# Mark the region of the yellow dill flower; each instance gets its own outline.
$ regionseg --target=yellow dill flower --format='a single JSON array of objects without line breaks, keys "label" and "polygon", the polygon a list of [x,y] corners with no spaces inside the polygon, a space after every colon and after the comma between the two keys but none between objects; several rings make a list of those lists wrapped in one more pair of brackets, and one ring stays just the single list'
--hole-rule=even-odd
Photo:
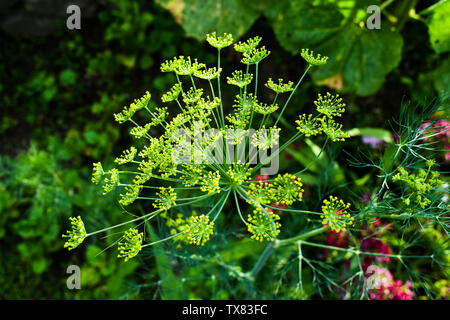
[{"label": "yellow dill flower", "polygon": [[252,135],[251,140],[251,144],[256,147],[260,149],[267,150],[279,144],[280,128],[278,128],[274,127],[266,130],[264,126],[262,129],[258,130]]},{"label": "yellow dill flower", "polygon": [[278,94],[281,93],[289,92],[294,90],[294,83],[291,81],[286,82],[288,83],[283,83],[283,79],[278,79],[278,83],[273,82],[273,81],[270,77],[265,85],[265,86],[269,88]]},{"label": "yellow dill flower", "polygon": [[154,207],[163,210],[168,210],[177,203],[175,201],[177,197],[177,195],[175,191],[172,187],[160,187],[160,191],[156,194],[158,197],[153,204]]},{"label": "yellow dill flower", "polygon": [[251,82],[253,78],[253,74],[249,73],[245,74],[240,70],[237,70],[232,73],[232,77],[227,77],[227,83],[233,85],[237,86],[240,88],[242,88],[251,83]]},{"label": "yellow dill flower", "polygon": [[244,52],[244,58],[240,61],[244,64],[248,65],[257,64],[267,57],[271,52],[267,50],[263,45],[261,48],[256,48],[249,52]]},{"label": "yellow dill flower", "polygon": [[253,110],[257,113],[264,115],[266,115],[270,114],[274,112],[278,109],[278,104],[270,104],[270,105],[263,103],[259,103],[255,102],[253,105]]},{"label": "yellow dill flower", "polygon": [[101,179],[105,173],[102,166],[101,162],[98,162],[93,164],[93,168],[92,177],[91,181],[95,184],[97,185],[100,183]]},{"label": "yellow dill flower", "polygon": [[278,221],[280,217],[272,212],[263,210],[260,208],[254,210],[253,215],[248,215],[248,222],[247,226],[248,230],[252,235],[251,238],[260,242],[267,241],[272,242],[280,232],[279,227],[280,229],[281,225]]},{"label": "yellow dill flower", "polygon": [[61,238],[68,238],[64,245],[64,248],[68,248],[69,251],[76,248],[78,246],[83,242],[86,237],[86,232],[84,224],[80,216],[76,217],[70,217],[69,219],[71,222],[71,226],[72,230],[71,231],[67,231],[67,234],[63,234]]},{"label": "yellow dill flower", "polygon": [[136,156],[137,150],[135,147],[130,147],[130,149],[126,150],[123,151],[123,155],[122,156],[115,159],[115,162],[120,165],[128,163],[134,160],[135,156]]},{"label": "yellow dill flower", "polygon": [[302,201],[302,196],[304,191],[302,188],[303,185],[300,178],[288,173],[284,174],[285,175],[278,174],[274,180],[269,192],[272,200],[276,204],[292,205],[296,201]]},{"label": "yellow dill flower", "polygon": [[251,38],[244,42],[239,42],[234,45],[234,47],[235,51],[243,53],[249,53],[257,47],[260,42],[262,38],[258,36],[253,37],[255,38]]},{"label": "yellow dill flower", "polygon": [[135,99],[133,103],[128,107],[124,107],[122,111],[120,113],[114,114],[114,117],[117,122],[122,123],[123,123],[131,119],[135,112],[147,106],[150,100],[151,96],[151,94],[147,91],[144,95],[144,96],[138,99]]},{"label": "yellow dill flower", "polygon": [[118,201],[121,205],[126,206],[127,206],[132,203],[138,198],[139,194],[142,189],[142,185],[133,184],[135,185],[127,186],[125,188],[126,193],[124,194],[120,194],[120,200]]},{"label": "yellow dill flower", "polygon": [[163,107],[159,108],[155,108],[154,112],[152,113],[153,117],[151,124],[152,126],[156,126],[164,122],[168,115],[167,109],[166,107]]},{"label": "yellow dill flower", "polygon": [[336,123],[333,119],[326,117],[324,117],[320,119],[320,120],[322,124],[322,129],[323,131],[333,142],[338,141],[344,141],[346,137],[347,139],[349,136],[349,134],[343,131],[342,128],[342,124],[340,124]]},{"label": "yellow dill flower", "polygon": [[145,136],[152,125],[152,123],[148,123],[144,126],[137,126],[130,129],[130,135],[131,135],[136,138],[139,139]]},{"label": "yellow dill flower", "polygon": [[131,228],[125,232],[118,244],[118,249],[119,253],[117,257],[120,258],[124,258],[125,262],[134,257],[141,251],[142,247],[143,237],[143,233],[139,233],[137,229]]},{"label": "yellow dill flower", "polygon": [[216,67],[212,67],[214,68],[210,68],[203,70],[198,70],[194,72],[194,76],[205,80],[210,80],[215,79],[219,77],[222,71],[222,68],[219,68],[217,71]]},{"label": "yellow dill flower", "polygon": [[208,173],[203,175],[201,178],[200,183],[200,190],[204,192],[208,192],[208,194],[211,194],[216,193],[220,191],[220,185],[219,187],[220,179],[220,175],[219,171],[211,172],[213,171],[208,171]]},{"label": "yellow dill flower", "polygon": [[161,97],[162,102],[166,102],[165,103],[173,101],[177,99],[182,90],[181,84],[177,83],[167,92]]},{"label": "yellow dill flower", "polygon": [[270,190],[272,186],[271,183],[267,182],[257,181],[259,182],[250,183],[249,185],[249,189],[247,192],[248,197],[249,195],[249,199],[246,201],[255,207],[268,204],[271,202]]},{"label": "yellow dill flower", "polygon": [[183,170],[183,174],[180,178],[181,181],[182,179],[182,183],[185,187],[189,187],[194,186],[199,183],[204,166],[203,165],[187,164]]},{"label": "yellow dill flower", "polygon": [[237,163],[232,165],[232,166],[227,172],[232,181],[237,184],[242,184],[246,181],[247,181],[250,175],[249,166],[251,164],[247,163],[241,164],[242,163]]},{"label": "yellow dill flower", "polygon": [[195,58],[193,63],[190,57],[185,58],[184,56],[178,56],[180,57],[175,57],[171,60],[167,60],[161,64],[161,72],[174,72],[178,75],[190,75],[194,74],[198,70],[206,67],[204,63],[199,63]]},{"label": "yellow dill flower", "polygon": [[319,54],[316,56],[314,56],[314,52],[309,50],[310,49],[302,49],[301,51],[301,55],[304,60],[308,62],[311,66],[319,66],[327,63],[328,57],[324,56],[322,56]]},{"label": "yellow dill flower", "polygon": [[193,215],[187,219],[187,237],[186,239],[189,244],[194,244],[199,246],[203,246],[210,238],[214,231],[214,222],[210,221],[209,216],[203,214],[199,216]]},{"label": "yellow dill flower", "polygon": [[354,220],[346,210],[350,207],[350,203],[344,203],[344,201],[333,196],[330,196],[328,201],[326,198],[323,202],[322,210],[323,214],[321,216],[322,220],[322,224],[326,225],[327,223],[333,231],[339,232],[342,230],[346,230],[346,227],[353,224]]},{"label": "yellow dill flower", "polygon": [[403,200],[408,207],[411,203],[411,198],[418,205],[423,209],[424,209],[431,204],[431,200],[426,195],[433,190],[436,186],[443,182],[439,179],[439,173],[435,171],[430,173],[431,166],[435,163],[432,161],[428,160],[427,163],[429,167],[427,171],[420,168],[416,174],[412,173],[408,173],[404,167],[398,167],[398,173],[392,178],[393,182],[401,181],[408,187],[407,189],[409,196]]},{"label": "yellow dill flower", "polygon": [[232,44],[234,40],[231,34],[225,33],[221,36],[217,36],[215,32],[206,35],[206,41],[212,46],[220,50],[231,45]]},{"label": "yellow dill flower", "polygon": [[320,93],[318,96],[318,99],[314,101],[314,103],[317,107],[317,111],[331,118],[331,117],[336,116],[340,117],[345,110],[345,103],[342,103],[342,98],[340,98],[338,94],[334,96],[327,92],[326,96],[323,97]]},{"label": "yellow dill flower", "polygon": [[319,122],[315,119],[313,119],[311,114],[307,116],[308,115],[304,114],[299,116],[299,118],[296,122],[298,126],[297,128],[301,133],[305,134],[306,137],[313,136],[320,134],[323,130]]},{"label": "yellow dill flower", "polygon": [[182,94],[184,103],[187,105],[193,105],[197,103],[201,98],[203,94],[203,89],[195,89],[191,87],[189,91],[185,92]]},{"label": "yellow dill flower", "polygon": [[114,168],[112,169],[111,169],[107,172],[111,175],[110,176],[109,178],[105,178],[105,183],[103,187],[104,192],[103,193],[104,195],[110,192],[115,189],[116,186],[119,185],[120,181],[119,180],[119,174],[118,169]]}]

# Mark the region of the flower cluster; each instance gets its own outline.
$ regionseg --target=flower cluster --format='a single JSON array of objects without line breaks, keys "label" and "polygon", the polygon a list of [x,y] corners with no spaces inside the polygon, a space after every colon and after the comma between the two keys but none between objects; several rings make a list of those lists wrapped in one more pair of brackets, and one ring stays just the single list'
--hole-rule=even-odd
[{"label": "flower cluster", "polygon": [[143,237],[143,233],[139,233],[137,229],[130,228],[129,230],[125,232],[122,238],[118,244],[118,249],[119,253],[117,257],[120,258],[124,258],[125,262],[134,257],[141,251],[142,247]]},{"label": "flower cluster", "polygon": [[350,207],[350,203],[344,203],[344,201],[333,196],[330,196],[329,199],[325,199],[323,202],[321,219],[323,219],[322,223],[325,225],[329,225],[332,230],[339,232],[342,230],[346,230],[347,227],[353,224],[354,218],[346,211]]},{"label": "flower cluster", "polygon": [[61,236],[64,238],[68,238],[64,245],[64,248],[68,248],[68,250],[70,250],[74,249],[80,245],[84,240],[86,237],[86,232],[84,224],[80,216],[76,217],[71,217],[69,218],[71,223],[72,230],[71,231],[67,231],[67,234]]},{"label": "flower cluster", "polygon": [[429,205],[430,205],[431,201],[427,196],[428,193],[439,184],[443,182],[439,178],[439,173],[435,171],[431,171],[431,165],[434,164],[430,162],[430,165],[427,171],[422,169],[418,170],[417,174],[409,173],[405,168],[401,167],[398,168],[398,172],[393,178],[393,182],[402,181],[408,188],[408,197],[404,199],[404,202],[408,207],[411,203],[411,198],[418,205],[423,209]]},{"label": "flower cluster", "polygon": [[187,230],[187,242],[190,244],[194,244],[199,246],[203,246],[210,238],[214,231],[214,222],[210,221],[209,216],[203,214],[199,216],[193,215],[188,219],[186,228]]},{"label": "flower cluster", "polygon": [[230,34],[225,33],[221,36],[217,36],[215,31],[212,33],[207,35],[206,37],[206,41],[212,46],[220,50],[231,45],[234,41],[232,35]]},{"label": "flower cluster", "polygon": [[126,106],[120,113],[114,114],[114,116],[115,120],[120,123],[123,123],[131,119],[134,114],[139,110],[147,106],[150,100],[151,96],[151,94],[147,91],[144,96],[138,99],[133,100],[135,101],[127,108]]},{"label": "flower cluster", "polygon": [[349,137],[349,134],[342,130],[342,124],[336,123],[334,117],[340,117],[345,110],[345,105],[342,100],[338,95],[334,96],[328,93],[323,97],[320,93],[318,99],[314,102],[317,110],[321,116],[317,115],[314,118],[312,114],[306,115],[307,114],[300,115],[298,120],[296,122],[298,126],[297,129],[307,137],[317,135],[323,133],[327,135],[333,142],[342,141]]},{"label": "flower cluster", "polygon": [[164,211],[166,211],[176,204],[175,201],[177,197],[176,193],[172,187],[161,187],[159,192],[155,194],[158,196],[158,197],[153,204],[154,207]]},{"label": "flower cluster", "polygon": [[283,83],[283,79],[278,79],[278,83],[273,82],[273,81],[270,77],[265,85],[265,86],[269,88],[278,94],[283,93],[289,92],[294,90],[293,85],[294,85],[292,81],[288,81],[287,83]]},{"label": "flower cluster", "polygon": [[255,209],[253,215],[248,215],[248,225],[247,223],[248,231],[252,234],[251,238],[257,241],[263,242],[264,241],[274,241],[276,237],[280,232],[279,227],[280,229],[281,225],[277,220],[281,218],[274,213],[269,211]]},{"label": "flower cluster", "polygon": [[240,88],[242,88],[250,84],[253,78],[253,74],[249,73],[245,74],[244,75],[240,69],[239,71],[235,71],[232,73],[232,77],[227,77],[227,83],[233,85],[237,86]]},{"label": "flower cluster", "polygon": [[327,63],[328,57],[324,56],[322,56],[319,54],[315,56],[314,57],[314,52],[309,50],[310,49],[303,49],[302,48],[301,53],[302,58],[312,66],[319,66]]}]

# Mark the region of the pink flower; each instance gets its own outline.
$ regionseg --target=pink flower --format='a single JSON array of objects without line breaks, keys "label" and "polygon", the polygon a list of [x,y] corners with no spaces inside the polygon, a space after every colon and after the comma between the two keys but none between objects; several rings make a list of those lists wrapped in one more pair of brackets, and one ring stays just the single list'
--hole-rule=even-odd
[{"label": "pink flower", "polygon": [[436,132],[439,132],[436,137],[439,138],[446,138],[450,137],[450,123],[448,120],[444,119],[442,119],[435,123]]},{"label": "pink flower", "polygon": [[258,175],[255,179],[255,181],[265,181],[269,180],[269,176],[267,175]]},{"label": "pink flower", "polygon": [[366,280],[367,286],[370,291],[369,295],[371,299],[382,300],[410,300],[414,297],[414,293],[412,290],[412,283],[407,280],[405,284],[400,280],[394,280],[391,272],[387,269],[371,265],[373,266],[368,267]]}]

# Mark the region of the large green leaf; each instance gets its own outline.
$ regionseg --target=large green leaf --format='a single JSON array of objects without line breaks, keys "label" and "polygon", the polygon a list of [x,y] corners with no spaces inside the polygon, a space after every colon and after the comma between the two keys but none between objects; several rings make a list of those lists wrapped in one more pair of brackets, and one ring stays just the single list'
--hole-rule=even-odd
[{"label": "large green leaf", "polygon": [[450,51],[450,1],[446,1],[440,5],[436,6],[430,19],[428,25],[431,45],[436,52],[439,53]]},{"label": "large green leaf", "polygon": [[225,32],[230,33],[237,39],[244,34],[258,17],[259,13],[247,6],[239,0],[157,0],[161,5],[171,11],[177,21],[181,23],[187,35],[201,40],[205,39],[205,34],[215,31],[221,34]]},{"label": "large green leaf", "polygon": [[280,6],[275,9],[280,11],[269,13],[277,38],[286,49],[296,54],[304,47],[308,47],[330,57],[327,64],[316,69],[313,73],[313,77],[317,82],[329,83],[331,79],[337,79],[336,88],[355,92],[359,95],[370,95],[379,89],[388,73],[394,69],[400,61],[403,43],[402,38],[398,32],[389,30],[387,26],[379,30],[369,30],[356,24],[351,20],[345,21],[342,11],[336,4],[318,3],[303,0],[291,1],[289,8]]}]

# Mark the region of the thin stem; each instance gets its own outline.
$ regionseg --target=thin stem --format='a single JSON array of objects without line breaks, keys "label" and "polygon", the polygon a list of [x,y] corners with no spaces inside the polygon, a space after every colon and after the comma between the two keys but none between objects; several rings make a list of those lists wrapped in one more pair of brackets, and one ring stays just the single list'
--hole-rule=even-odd
[{"label": "thin stem", "polygon": [[311,67],[311,65],[308,65],[308,66],[303,74],[297,83],[294,89],[291,93],[283,107],[274,125],[275,126],[276,126],[284,112],[293,95],[307,73]]},{"label": "thin stem", "polygon": [[288,245],[296,242],[302,240],[306,239],[311,237],[325,232],[329,230],[331,228],[327,227],[320,227],[322,228],[315,229],[305,233],[289,238],[280,240],[278,239],[276,240],[275,247],[279,247],[284,245]]}]

